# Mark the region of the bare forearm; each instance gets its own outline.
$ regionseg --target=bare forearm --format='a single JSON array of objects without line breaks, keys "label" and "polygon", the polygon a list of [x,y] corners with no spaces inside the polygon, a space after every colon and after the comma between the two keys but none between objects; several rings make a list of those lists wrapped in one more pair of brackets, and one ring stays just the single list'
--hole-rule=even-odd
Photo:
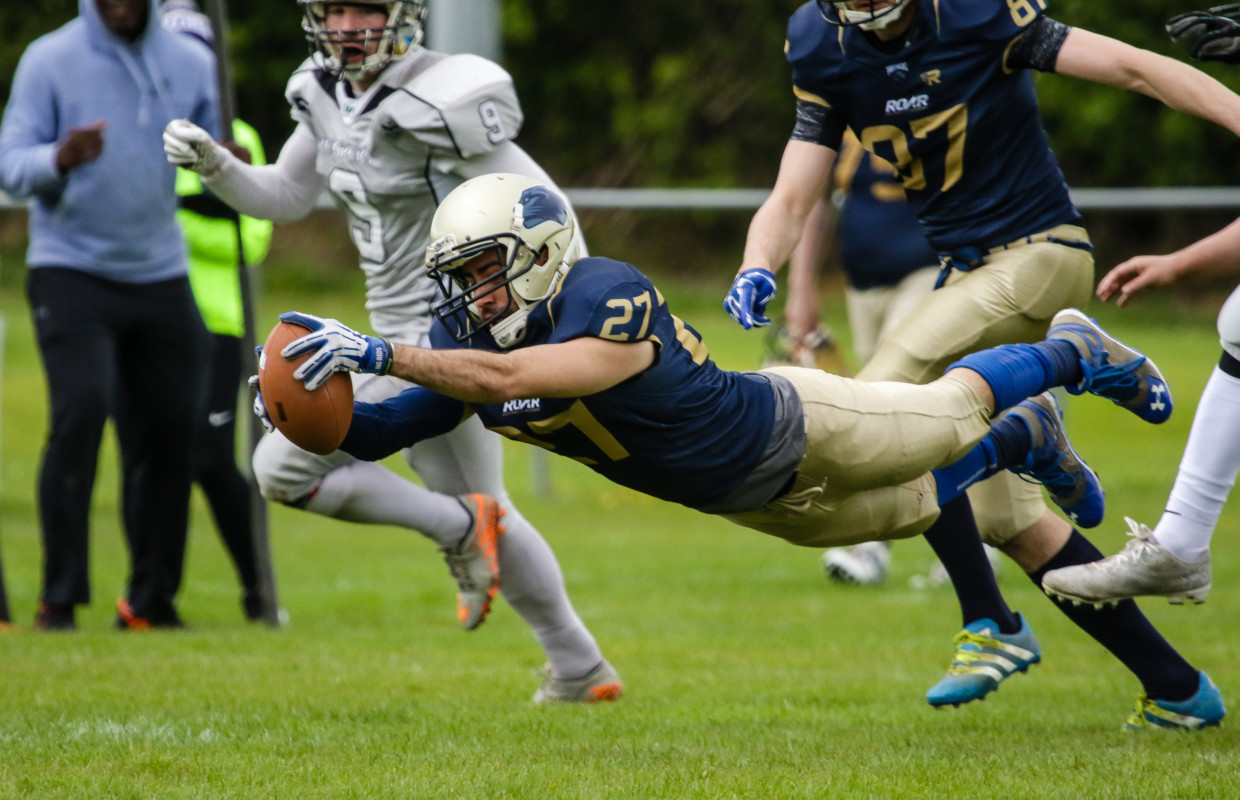
[{"label": "bare forearm", "polygon": [[803,234],[807,217],[822,196],[836,155],[833,149],[802,141],[793,140],[788,143],[781,161],[780,170],[772,193],[754,215],[749,228],[740,271],[761,268],[775,273],[790,256]]},{"label": "bare forearm", "polygon": [[775,273],[789,257],[799,240],[804,228],[805,217],[796,215],[793,210],[781,205],[772,198],[762,205],[755,214],[749,228],[740,271],[759,268]]},{"label": "bare forearm", "polygon": [[1223,229],[1173,254],[1179,267],[1179,274],[1184,277],[1204,278],[1229,273],[1240,272],[1240,220],[1236,220]]},{"label": "bare forearm", "polygon": [[1161,102],[1173,109],[1210,120],[1240,135],[1240,98],[1220,82],[1187,64],[1082,29],[1073,29],[1064,43],[1056,64],[1056,72],[1144,94]]},{"label": "bare forearm", "polygon": [[441,394],[471,403],[487,404],[514,399],[516,371],[513,359],[506,355],[475,350],[430,350],[409,345],[395,344],[391,374],[425,387]]}]

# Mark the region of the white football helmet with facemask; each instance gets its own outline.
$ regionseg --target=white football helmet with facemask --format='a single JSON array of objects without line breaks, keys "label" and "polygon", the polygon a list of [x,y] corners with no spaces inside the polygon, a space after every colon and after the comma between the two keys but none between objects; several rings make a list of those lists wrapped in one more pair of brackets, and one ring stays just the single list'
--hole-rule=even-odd
[{"label": "white football helmet with facemask", "polygon": [[[320,55],[327,69],[346,78],[357,79],[365,75],[378,73],[392,61],[401,58],[421,43],[428,11],[426,0],[350,0],[344,3],[332,3],[321,0],[297,0],[304,11],[303,28],[312,54]],[[326,26],[326,7],[333,4],[380,7],[387,15],[385,26],[346,32],[328,30]],[[369,49],[368,45],[373,42],[377,43],[377,48],[360,61],[350,63],[341,57],[341,50],[347,47]]]},{"label": "white football helmet with facemask", "polygon": [[828,23],[844,27],[855,26],[868,31],[882,30],[896,23],[903,15],[904,11],[914,0],[895,0],[888,5],[882,5],[883,0],[815,0],[823,17]]},{"label": "white football helmet with facemask", "polygon": [[[524,175],[496,173],[470,179],[452,191],[439,206],[432,221],[426,260],[428,271],[438,282],[446,299],[432,309],[456,341],[463,341],[477,331],[487,329],[501,349],[512,347],[524,338],[528,313],[550,294],[578,256],[574,218],[564,197],[552,188]],[[466,262],[490,250],[498,251],[501,271],[478,284],[470,284],[459,270]],[[475,300],[506,287],[511,301],[508,307],[484,320]]]}]

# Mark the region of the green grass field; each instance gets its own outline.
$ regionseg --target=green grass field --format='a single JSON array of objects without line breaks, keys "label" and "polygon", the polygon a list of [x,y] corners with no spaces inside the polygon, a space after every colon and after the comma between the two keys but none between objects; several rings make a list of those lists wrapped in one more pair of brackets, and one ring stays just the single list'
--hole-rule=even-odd
[{"label": "green grass field", "polygon": [[[530,704],[542,658],[526,628],[504,603],[479,632],[464,634],[455,625],[451,581],[430,543],[408,532],[343,524],[282,508],[269,510],[281,602],[292,622],[279,632],[243,623],[234,579],[203,504],[196,499],[181,610],[191,627],[185,632],[134,634],[112,631],[113,601],[123,587],[125,560],[118,522],[115,451],[110,442],[101,459],[92,537],[94,603],[79,615],[80,633],[53,635],[28,631],[37,600],[40,552],[33,496],[46,402],[23,296],[11,279],[0,293],[0,309],[7,322],[0,414],[0,543],[17,629],[0,638],[0,798],[733,798],[1234,798],[1240,796],[1240,726],[1194,733],[1129,734],[1120,729],[1140,687],[1131,675],[1070,623],[1009,563],[999,578],[1012,603],[1029,617],[1045,648],[1044,662],[981,704],[934,712],[922,695],[946,670],[960,619],[949,589],[912,589],[909,579],[929,568],[929,550],[919,539],[895,545],[893,576],[882,588],[844,589],[824,581],[817,554],[609,485],[573,462],[552,463],[550,496],[535,492],[531,449],[510,445],[507,460],[510,492],[555,547],[578,610],[626,681],[623,701],[605,706],[536,708]],[[1091,537],[1108,553],[1123,546],[1124,514],[1155,523],[1172,481],[1198,395],[1217,356],[1212,306],[1191,312],[1169,301],[1122,312],[1095,307],[1106,325],[1156,356],[1175,390],[1179,408],[1170,423],[1155,430],[1094,397],[1070,399],[1068,428],[1109,489],[1110,517]],[[1240,702],[1240,504],[1232,503],[1215,541],[1215,589],[1208,604],[1184,609],[1149,600],[1143,607],[1190,660],[1211,674],[1234,706]],[[675,311],[698,327],[721,365],[756,367],[761,334],[740,332],[718,309],[724,286],[693,286],[659,280]],[[347,284],[322,293],[267,292],[262,320],[293,306],[363,324],[359,289]]]}]

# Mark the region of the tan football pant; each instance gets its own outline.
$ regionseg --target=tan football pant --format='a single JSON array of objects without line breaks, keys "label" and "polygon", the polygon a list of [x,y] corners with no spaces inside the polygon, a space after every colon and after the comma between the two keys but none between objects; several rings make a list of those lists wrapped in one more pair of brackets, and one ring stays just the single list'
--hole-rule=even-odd
[{"label": "tan football pant", "polygon": [[953,463],[970,450],[989,431],[989,410],[972,386],[949,377],[925,385],[891,382],[863,382],[814,369],[775,366],[766,370],[791,380],[802,402],[806,429],[806,450],[791,491],[758,511],[725,515],[729,520],[802,546],[827,547],[873,540],[911,537],[927,529],[939,515],[933,469]]},{"label": "tan football pant", "polygon": [[919,269],[905,276],[897,284],[863,289],[845,287],[845,301],[849,326],[852,337],[854,355],[858,364],[864,365],[874,354],[880,341],[884,338],[910,313],[918,306],[933,289],[939,270],[937,265]]},{"label": "tan football pant", "polygon": [[[970,272],[953,272],[946,286],[933,292],[881,342],[875,355],[856,376],[863,380],[926,383],[939,377],[947,366],[968,353],[1007,343],[1035,342],[1044,339],[1051,317],[1061,309],[1088,305],[1094,282],[1094,262],[1090,252],[1054,243],[1043,242],[1010,247],[988,255],[986,266]],[[1040,519],[1047,508],[1042,488],[1005,472],[972,487],[968,492],[984,542],[1001,545]],[[1063,240],[1088,242],[1087,232],[1077,226],[1062,225],[1044,233]]]}]

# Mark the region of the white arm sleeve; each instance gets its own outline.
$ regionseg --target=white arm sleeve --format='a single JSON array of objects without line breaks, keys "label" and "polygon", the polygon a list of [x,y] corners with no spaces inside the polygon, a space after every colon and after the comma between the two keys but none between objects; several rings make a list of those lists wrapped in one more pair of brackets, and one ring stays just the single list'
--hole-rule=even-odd
[{"label": "white arm sleeve", "polygon": [[315,170],[317,143],[313,132],[303,124],[298,126],[283,147],[275,163],[264,166],[251,166],[229,154],[221,159],[221,170],[204,182],[218,197],[244,215],[281,222],[292,222],[305,216],[313,209],[322,189],[322,180]]},{"label": "white arm sleeve", "polygon": [[444,174],[433,174],[431,178],[436,190],[437,196],[442,197],[468,179],[482,175],[497,172],[521,174],[545,183],[564,195],[574,220],[578,245],[578,257],[586,257],[588,253],[582,229],[574,209],[565,194],[535,160],[516,144],[510,141],[474,158],[444,160],[438,161],[437,165]]}]

